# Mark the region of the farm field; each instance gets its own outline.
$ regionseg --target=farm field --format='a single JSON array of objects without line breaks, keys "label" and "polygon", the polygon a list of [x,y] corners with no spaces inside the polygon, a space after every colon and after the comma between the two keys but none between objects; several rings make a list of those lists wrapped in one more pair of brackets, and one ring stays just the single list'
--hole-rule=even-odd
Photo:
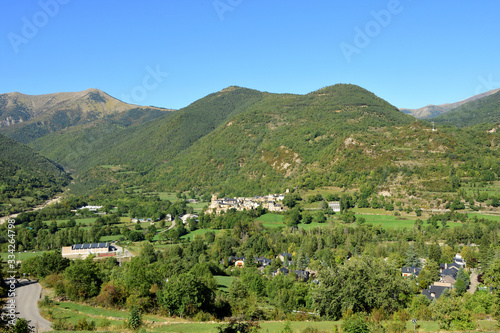
[{"label": "farm field", "polygon": [[218,285],[218,289],[223,291],[228,292],[229,287],[231,283],[235,278],[236,277],[230,276],[214,276],[215,279]]},{"label": "farm field", "polygon": [[255,219],[256,222],[261,222],[264,227],[269,228],[275,228],[284,227],[283,220],[283,215],[277,214],[267,213]]},{"label": "farm field", "polygon": [[192,240],[197,235],[205,235],[207,232],[212,231],[216,233],[220,232],[222,230],[218,229],[198,229],[194,231],[180,237],[182,239],[186,239],[188,238]]},{"label": "farm field", "polygon": [[468,213],[468,217],[471,218],[475,217],[474,216],[480,219],[482,218],[486,219],[500,222],[500,215],[494,215],[478,213]]},{"label": "farm field", "polygon": [[[22,260],[42,255],[44,252],[45,251],[35,252],[31,251],[27,251],[25,252],[20,252],[22,253],[15,252],[16,260]],[[0,256],[2,259],[3,260],[7,260],[8,258],[9,253],[1,253]]]},{"label": "farm field", "polygon": [[[381,225],[385,229],[391,229],[412,228],[414,225],[417,218],[407,217],[398,217],[390,215],[379,215],[362,214],[358,215],[357,214],[357,218],[361,217],[365,218],[366,222],[367,223],[375,225]],[[462,223],[456,222],[448,221],[446,226],[452,228],[457,227],[462,225]],[[425,222],[423,226],[427,225]],[[440,224],[437,225],[441,228]]]}]

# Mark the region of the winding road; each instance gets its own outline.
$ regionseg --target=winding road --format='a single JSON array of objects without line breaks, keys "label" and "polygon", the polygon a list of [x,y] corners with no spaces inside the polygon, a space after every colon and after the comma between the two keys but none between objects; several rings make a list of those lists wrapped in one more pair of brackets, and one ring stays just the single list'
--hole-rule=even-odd
[{"label": "winding road", "polygon": [[[23,211],[25,212],[34,211],[36,211],[44,208],[54,203],[58,203],[61,201],[62,195],[63,194],[60,195],[55,197],[49,200],[43,204],[35,207],[30,210]],[[14,219],[20,214],[24,212],[18,212],[20,213],[18,213],[7,216],[0,217],[0,224],[2,224],[6,222],[6,221],[10,219]]]},{"label": "winding road", "polygon": [[31,282],[27,280],[20,280],[16,287],[16,312],[19,312],[18,316],[29,320],[31,326],[35,327],[35,332],[44,332],[51,331],[50,322],[43,318],[40,314],[37,301],[40,299],[42,288],[40,284],[36,282]]}]

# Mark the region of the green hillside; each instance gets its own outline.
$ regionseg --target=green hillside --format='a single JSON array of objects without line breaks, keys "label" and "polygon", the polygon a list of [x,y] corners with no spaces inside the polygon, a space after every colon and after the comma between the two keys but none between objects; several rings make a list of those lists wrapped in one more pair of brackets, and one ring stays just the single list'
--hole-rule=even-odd
[{"label": "green hillside", "polygon": [[309,189],[326,186],[353,187],[399,186],[409,191],[416,189],[424,191],[452,191],[457,188],[450,177],[450,165],[463,169],[461,176],[467,177],[470,166],[463,161],[478,161],[479,174],[490,172],[496,178],[500,170],[488,171],[499,160],[498,133],[487,133],[479,129],[459,130],[453,127],[433,131],[428,123],[417,121],[368,91],[355,85],[339,84],[303,95],[266,93],[239,87],[231,87],[209,95],[180,110],[142,123],[126,124],[104,119],[52,133],[32,142],[31,146],[73,173],[79,193],[104,185],[119,184],[124,187],[142,185],[162,191],[194,190],[198,193],[217,192],[238,195],[254,195],[259,193],[280,192],[287,188],[300,187]]},{"label": "green hillside", "polygon": [[1,202],[0,216],[8,212],[14,212],[24,207],[30,206],[43,201],[51,197],[65,185],[69,184],[70,178],[61,167],[35,152],[30,148],[0,134],[0,204]]},{"label": "green hillside", "polygon": [[433,119],[438,124],[452,125],[460,127],[465,127],[488,123],[493,124],[500,122],[500,91],[492,95],[464,104],[459,107],[448,112]]},{"label": "green hillside", "polygon": [[42,154],[60,163],[67,169],[83,173],[94,167],[101,165],[128,165],[136,171],[150,170],[159,165],[167,162],[202,137],[215,129],[228,119],[241,112],[260,100],[263,93],[253,90],[235,87],[230,87],[222,91],[207,96],[178,111],[164,115],[158,118],[140,125],[126,128],[113,124],[100,122],[92,126],[81,127],[53,134],[32,143],[31,146],[36,149]]},{"label": "green hillside", "polygon": [[158,177],[158,181],[168,187],[177,186],[189,188],[201,184],[207,186],[228,188],[237,192],[252,193],[281,188],[287,184],[296,183],[302,176],[317,174],[322,178],[332,167],[348,163],[345,156],[361,148],[360,160],[370,160],[372,169],[385,164],[384,153],[372,159],[362,155],[363,148],[353,134],[377,133],[389,126],[407,126],[415,119],[404,114],[391,105],[362,88],[351,85],[335,85],[306,95],[274,94],[266,94],[259,103],[254,104],[244,112],[232,118],[222,126],[203,138],[163,167]]}]

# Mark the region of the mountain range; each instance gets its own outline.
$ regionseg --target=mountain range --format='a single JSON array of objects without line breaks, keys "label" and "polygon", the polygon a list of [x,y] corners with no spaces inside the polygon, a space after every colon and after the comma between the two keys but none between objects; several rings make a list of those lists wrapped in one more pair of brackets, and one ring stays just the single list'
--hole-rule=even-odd
[{"label": "mountain range", "polygon": [[500,91],[500,89],[495,89],[471,97],[461,101],[451,103],[447,103],[439,105],[428,105],[424,107],[416,109],[410,109],[402,108],[399,110],[404,113],[409,114],[419,119],[428,119],[437,117],[464,104],[487,97]]},{"label": "mountain range", "polygon": [[69,93],[60,93],[40,95],[25,95],[17,92],[0,94],[0,131],[10,137],[22,143],[28,143],[50,133],[59,131],[69,127],[84,125],[98,121],[104,121],[124,126],[128,126],[156,118],[171,110],[154,107],[146,107],[128,104],[120,101],[97,89],[89,89],[81,92]]},{"label": "mountain range", "polygon": [[[233,86],[207,96],[177,111],[125,104],[98,90],[92,89],[83,92],[33,96],[14,93],[0,95],[0,132],[29,146],[72,174],[75,189],[79,186],[86,191],[102,185],[123,183],[146,184],[159,190],[179,190],[216,191],[241,195],[282,191],[285,187],[298,186],[311,188],[330,185],[345,186],[361,182],[379,185],[396,179],[398,173],[428,172],[436,164],[490,156],[495,159],[498,154],[498,133],[471,128],[464,130],[448,127],[433,131],[428,123],[419,121],[363,88],[348,84],[337,84],[304,95],[271,93]],[[436,118],[436,123],[453,124],[454,119],[460,120],[460,126],[474,125],[486,122],[493,127],[500,119],[497,109],[499,92],[463,104],[457,111],[449,111],[446,118]],[[472,118],[463,115],[474,113]]]}]

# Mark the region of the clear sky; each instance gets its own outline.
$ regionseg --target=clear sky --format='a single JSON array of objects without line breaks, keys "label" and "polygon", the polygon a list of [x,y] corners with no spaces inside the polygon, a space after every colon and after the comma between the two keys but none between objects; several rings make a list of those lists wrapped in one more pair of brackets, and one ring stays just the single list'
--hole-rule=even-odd
[{"label": "clear sky", "polygon": [[210,93],[235,85],[271,92],[307,93],[335,83],[353,83],[368,89],[397,107],[417,108],[426,105],[457,101],[500,86],[500,58],[499,25],[500,1],[361,0],[355,1],[323,0],[145,0],[71,0],[11,1],[3,0],[0,6],[0,93],[17,91],[27,94],[40,94],[97,88],[129,103],[175,108],[181,108]]}]

